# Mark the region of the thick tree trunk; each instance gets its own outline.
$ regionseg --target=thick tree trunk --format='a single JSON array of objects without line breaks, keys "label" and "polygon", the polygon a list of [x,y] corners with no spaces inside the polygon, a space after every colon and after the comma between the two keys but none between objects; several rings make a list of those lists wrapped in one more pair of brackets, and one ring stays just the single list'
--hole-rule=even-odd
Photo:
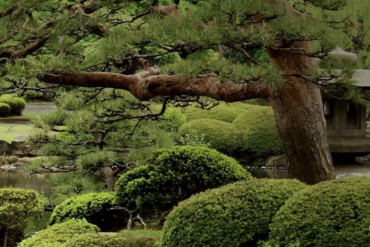
[{"label": "thick tree trunk", "polygon": [[270,103],[273,108],[281,136],[284,143],[288,164],[288,173],[290,178],[296,178],[308,184],[315,184],[327,180],[334,179],[334,172],[326,134],[325,121],[322,108],[320,90],[312,84],[308,83],[303,85],[293,85],[288,88],[282,89],[275,93],[270,99]]},{"label": "thick tree trunk", "polygon": [[288,164],[288,173],[290,178],[296,178],[308,184],[314,184],[335,178],[326,132],[326,125],[324,115],[320,89],[315,84],[295,75],[307,75],[307,70],[315,66],[315,59],[292,52],[289,48],[309,51],[308,44],[303,42],[288,45],[282,45],[280,49],[272,49],[268,50],[271,59],[285,72],[290,75],[288,84],[281,87],[274,92],[271,92],[269,100],[274,111],[278,126],[285,148]]},{"label": "thick tree trunk", "polygon": [[107,189],[113,191],[114,189],[115,184],[116,180],[116,177],[112,168],[108,167],[103,167],[102,169],[101,167],[101,172],[103,179],[105,182]]}]

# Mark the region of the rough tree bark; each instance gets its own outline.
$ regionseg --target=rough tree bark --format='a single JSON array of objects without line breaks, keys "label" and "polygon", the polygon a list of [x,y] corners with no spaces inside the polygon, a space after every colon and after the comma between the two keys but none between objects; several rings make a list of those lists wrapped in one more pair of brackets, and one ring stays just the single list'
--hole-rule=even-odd
[{"label": "rough tree bark", "polygon": [[268,49],[268,53],[272,61],[281,69],[289,75],[288,84],[279,88],[276,92],[271,92],[269,101],[274,111],[278,126],[285,148],[285,152],[287,156],[289,177],[298,179],[309,184],[315,184],[327,180],[334,179],[334,172],[326,132],[326,125],[324,115],[320,89],[314,84],[296,75],[303,75],[307,74],[307,70],[315,66],[315,59],[304,55],[300,55],[292,51],[300,50],[309,51],[309,44],[305,42],[297,42],[293,44],[282,43],[277,49]]}]

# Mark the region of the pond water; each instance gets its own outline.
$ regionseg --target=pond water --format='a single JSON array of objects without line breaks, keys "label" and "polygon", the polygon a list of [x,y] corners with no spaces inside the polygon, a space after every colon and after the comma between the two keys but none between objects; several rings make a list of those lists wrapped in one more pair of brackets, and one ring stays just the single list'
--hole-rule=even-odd
[{"label": "pond water", "polygon": [[[361,164],[336,164],[335,166],[334,164],[335,173],[337,178],[341,178],[349,176],[363,176],[370,177],[370,167],[367,167]],[[261,178],[274,178],[279,179],[288,178],[288,174],[287,171],[282,171],[276,170],[278,171],[268,170],[253,170],[251,172],[254,177]]]}]

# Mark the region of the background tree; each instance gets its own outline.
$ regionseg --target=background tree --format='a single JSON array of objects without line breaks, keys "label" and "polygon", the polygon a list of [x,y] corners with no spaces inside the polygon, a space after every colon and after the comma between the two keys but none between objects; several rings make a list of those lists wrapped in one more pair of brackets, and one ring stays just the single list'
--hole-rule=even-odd
[{"label": "background tree", "polygon": [[[166,97],[179,102],[198,100],[202,96],[229,102],[260,98],[268,100],[274,111],[287,156],[289,176],[311,184],[334,178],[334,174],[326,134],[320,88],[340,75],[339,86],[347,88],[340,96],[360,102],[359,96],[351,83],[351,70],[345,69],[343,75],[334,71],[332,63],[320,64],[323,70],[317,71],[317,59],[326,58],[327,53],[338,45],[352,43],[345,13],[345,1],[318,0],[300,1],[274,0],[254,1],[196,1],[195,6],[193,1],[176,1],[176,5],[170,1],[139,1],[131,2],[114,0],[108,1],[61,1],[49,0],[17,1],[2,2],[0,14],[1,35],[0,46],[1,80],[3,89],[9,92],[24,90],[48,91],[56,85],[83,87],[124,89],[140,100],[147,101],[159,96]],[[223,57],[223,46],[244,55],[248,60],[241,62]],[[267,52],[269,60],[255,60],[247,51],[257,48]],[[210,49],[217,51],[218,55],[206,52]],[[90,47],[85,48],[87,40]],[[323,75],[325,80],[319,80]]]}]

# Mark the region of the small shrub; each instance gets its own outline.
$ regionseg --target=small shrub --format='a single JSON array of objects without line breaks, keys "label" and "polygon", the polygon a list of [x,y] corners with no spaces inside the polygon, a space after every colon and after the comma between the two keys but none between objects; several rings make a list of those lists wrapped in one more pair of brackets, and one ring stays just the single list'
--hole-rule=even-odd
[{"label": "small shrub", "polygon": [[0,103],[0,117],[8,117],[10,113],[10,106],[8,104],[4,103]]},{"label": "small shrub", "polygon": [[273,219],[273,223],[270,226],[271,231],[270,238],[283,246],[288,243],[299,241],[301,247],[316,246],[335,247],[366,246],[370,238],[369,223],[370,225],[370,178],[363,178],[354,177],[324,182],[309,187],[301,191],[288,200],[284,206],[280,209]]},{"label": "small shrub", "polygon": [[153,211],[158,210],[162,212],[170,210],[178,203],[196,193],[206,190],[210,188],[215,188],[230,183],[251,178],[251,175],[240,165],[233,159],[214,150],[202,147],[181,146],[171,149],[158,151],[153,154],[153,158],[149,162],[151,165],[142,166],[126,173],[120,177],[116,184],[115,203],[134,209],[137,208],[144,211]]},{"label": "small shrub", "polygon": [[17,116],[21,115],[26,105],[26,103],[24,99],[11,95],[7,94],[5,95],[0,96],[0,103],[4,103],[9,105],[10,107],[10,114],[13,115],[17,115]]},{"label": "small shrub", "polygon": [[[140,230],[136,231],[123,231],[119,233],[113,237],[108,236],[94,233],[86,234],[79,235],[71,239],[64,244],[63,247],[153,247],[160,246],[160,238],[159,231],[145,231]],[[151,232],[153,234],[147,234]]]},{"label": "small shrub", "polygon": [[248,181],[240,182],[232,184],[216,189],[211,190],[195,195],[173,210],[168,217],[163,230],[162,243],[162,247],[177,247],[184,246],[201,247],[205,246],[214,247],[225,247],[256,246],[259,240],[266,240],[268,235],[268,226],[275,214],[284,203],[289,198],[296,192],[307,186],[296,180],[253,179]]},{"label": "small shrub", "polygon": [[284,151],[283,144],[279,133],[277,128],[276,121],[274,114],[271,107],[255,106],[238,116],[234,121],[233,124],[238,130],[244,131],[244,150],[251,153],[255,154],[258,156],[265,156],[275,154],[282,154]]},{"label": "small shrub", "polygon": [[188,121],[203,119],[212,119],[221,121],[229,123],[233,122],[235,118],[243,112],[244,111],[239,108],[235,108],[230,106],[224,105],[219,105],[208,110],[195,107],[190,107],[186,108],[185,113],[186,116]]},{"label": "small shrub", "polygon": [[241,132],[232,124],[212,119],[198,119],[190,122],[182,126],[179,130],[179,136],[190,136],[194,135],[201,136],[204,140],[204,141],[209,143],[211,147],[217,150],[226,154],[232,154],[237,152],[241,150],[243,146],[243,133]]},{"label": "small shrub", "polygon": [[0,189],[0,240],[1,238],[0,244],[4,239],[5,235],[7,235],[7,242],[10,247],[15,243],[19,241],[23,238],[23,231],[25,228],[30,217],[34,217],[39,218],[43,212],[43,208],[40,200],[38,192],[31,190],[26,190],[10,188]]},{"label": "small shrub", "polygon": [[110,242],[111,242],[113,238],[95,233],[89,233],[85,234],[77,235],[66,242],[61,246],[65,247],[114,247],[116,246],[112,246]]},{"label": "small shrub", "polygon": [[113,207],[113,193],[107,192],[102,193],[90,193],[73,197],[63,202],[55,208],[51,216],[50,225],[63,222],[72,219],[86,219],[90,223],[96,225],[103,231],[112,231],[124,228],[127,222],[127,214],[120,212],[107,210]]},{"label": "small shrub", "polygon": [[46,229],[39,232],[35,235],[25,240],[20,243],[19,247],[41,247],[45,246],[49,247],[62,247],[66,242],[75,237],[81,234],[92,233],[97,233],[101,230],[97,226],[87,223],[80,222],[76,221],[70,221],[59,224],[56,224]]}]

